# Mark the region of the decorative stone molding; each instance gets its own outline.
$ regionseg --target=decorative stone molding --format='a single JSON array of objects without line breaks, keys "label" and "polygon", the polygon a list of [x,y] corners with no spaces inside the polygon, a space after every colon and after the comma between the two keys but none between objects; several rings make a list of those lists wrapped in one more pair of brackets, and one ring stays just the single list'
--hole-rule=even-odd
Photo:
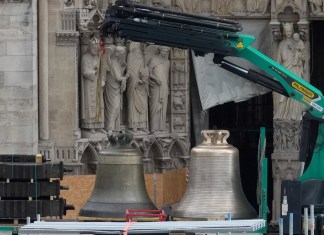
[{"label": "decorative stone molding", "polygon": [[307,1],[309,5],[308,4],[309,10],[309,17],[314,20],[323,18],[324,14],[324,8],[323,1],[319,0],[309,0]]},{"label": "decorative stone molding", "polygon": [[93,138],[94,139],[80,139],[76,144],[77,154],[77,158],[79,159],[75,159],[80,163],[82,163],[82,169],[81,174],[95,174],[96,172],[96,168],[97,164],[98,156],[101,150],[109,146],[109,143],[107,138],[99,139],[101,138],[97,139]]},{"label": "decorative stone molding", "polygon": [[41,155],[45,156],[46,160],[53,161],[55,160],[55,152],[54,143],[49,141],[39,141],[38,146],[38,151],[36,152],[43,154]]},{"label": "decorative stone molding", "polygon": [[60,13],[60,23],[58,32],[56,34],[56,41],[57,45],[77,45],[79,41],[79,33],[76,29],[76,13],[75,9],[65,9],[67,10],[62,10]]},{"label": "decorative stone molding", "polygon": [[188,50],[184,50],[173,48],[171,51],[171,69],[170,67],[171,73],[171,132],[181,133],[185,133],[189,132],[189,106],[190,102],[189,97],[189,71]]},{"label": "decorative stone molding", "polygon": [[189,139],[187,137],[183,137],[176,135],[169,137],[162,137],[148,136],[143,139],[137,139],[133,142],[133,146],[135,146],[143,152],[144,156],[144,168],[146,173],[163,172],[169,170],[185,168],[188,164],[188,157],[190,145]]},{"label": "decorative stone molding", "polygon": [[272,1],[271,10],[271,17],[272,19],[276,19],[281,22],[296,22],[296,23],[302,20],[306,19],[306,14],[307,8],[306,10],[306,5],[302,4],[298,4],[296,1],[292,0],[285,0],[277,4],[277,2],[276,1]]},{"label": "decorative stone molding", "polygon": [[79,32],[57,32],[56,35],[56,44],[59,45],[63,46],[66,45],[77,45],[79,41]]},{"label": "decorative stone molding", "polygon": [[78,29],[81,31],[98,31],[97,27],[98,27],[101,22],[103,21],[104,17],[103,13],[96,7],[91,8],[93,9],[87,8],[81,8],[77,9],[77,21]]},{"label": "decorative stone molding", "polygon": [[[160,172],[159,173],[175,169],[180,169],[188,166],[189,158],[190,143],[188,138],[176,135],[172,137],[139,136],[135,135],[131,145],[143,153],[144,168],[146,173]],[[95,174],[97,160],[101,150],[109,146],[109,142],[107,138],[99,139],[86,139],[84,138],[77,141],[75,148],[66,148],[62,147],[56,148],[52,147],[52,151],[56,161],[63,161],[73,168],[73,164],[79,169],[81,163],[82,165],[81,170],[78,174]]]},{"label": "decorative stone molding", "polygon": [[276,159],[272,162],[272,164],[273,178],[276,180],[281,180],[279,181],[286,180],[296,180],[300,176],[301,164],[298,160],[290,160],[284,159],[286,160],[280,159],[282,160]]},{"label": "decorative stone molding", "polygon": [[290,152],[298,152],[300,149],[300,143],[301,133],[302,123],[299,121],[280,121],[274,120],[274,132],[273,136],[274,153],[278,153],[279,152],[283,153]]}]

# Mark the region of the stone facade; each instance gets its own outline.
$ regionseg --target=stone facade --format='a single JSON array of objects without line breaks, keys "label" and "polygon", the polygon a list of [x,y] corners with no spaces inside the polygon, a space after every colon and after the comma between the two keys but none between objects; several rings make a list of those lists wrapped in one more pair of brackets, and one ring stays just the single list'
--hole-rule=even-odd
[{"label": "stone facade", "polygon": [[[74,174],[94,173],[97,156],[101,149],[108,145],[107,136],[102,133],[86,133],[81,127],[81,64],[82,56],[92,35],[99,37],[97,27],[102,22],[107,6],[115,1],[98,0],[94,1],[72,0],[44,1],[37,6],[40,1],[32,0],[17,1],[13,0],[1,0],[0,6],[0,154],[33,154],[40,152],[53,161],[63,161],[74,170]],[[285,38],[283,23],[291,23],[294,33],[298,33],[304,46],[303,59],[303,78],[309,82],[309,20],[324,19],[323,1],[286,0],[142,0],[137,2],[176,9],[181,11],[236,19],[259,20],[269,20],[273,44],[272,55],[275,60],[280,52],[280,44]],[[156,133],[135,132],[133,145],[143,152],[146,172],[161,172],[187,166],[190,147],[190,130],[189,55],[188,51],[171,48],[168,57],[170,65],[168,73],[168,95],[167,114],[164,131]],[[273,222],[278,221],[280,204],[280,184],[283,179],[297,179],[300,166],[298,158],[301,120],[284,119],[274,119],[274,152],[272,156],[273,176],[274,181]],[[127,132],[127,98],[124,93],[120,119],[120,129]],[[125,46],[128,54],[130,42],[121,41],[105,38],[105,46]],[[150,54],[150,48],[142,44],[142,51],[144,55]],[[289,134],[283,129],[287,126],[292,126]],[[37,52],[37,43],[41,50]]]},{"label": "stone facade", "polygon": [[28,1],[0,1],[0,92],[0,145],[1,153],[12,154],[31,154],[36,153],[38,145],[38,88],[37,39],[37,0],[30,0]]},{"label": "stone facade", "polygon": [[[67,166],[71,166],[76,174],[94,173],[97,154],[108,144],[107,135],[101,132],[90,133],[87,129],[82,128],[82,99],[81,95],[82,83],[81,76],[82,57],[86,50],[90,39],[93,35],[99,38],[97,27],[103,19],[105,9],[109,3],[105,1],[57,1],[48,3],[48,16],[51,23],[48,27],[49,70],[48,75],[48,103],[50,139],[40,139],[38,147],[39,151],[47,156],[47,158],[56,161],[63,160]],[[189,73],[188,52],[172,49],[167,57],[170,62],[168,96],[166,130],[152,134],[139,131],[135,133],[133,145],[144,153],[145,166],[146,172],[161,172],[184,167],[187,163],[187,156],[190,150],[189,131]],[[122,97],[123,103],[120,119],[120,130],[128,132],[127,114],[127,97],[125,91]],[[130,42],[119,41],[106,38],[104,43],[107,50],[111,46],[126,46],[128,54]],[[151,50],[143,47],[143,54]]]}]

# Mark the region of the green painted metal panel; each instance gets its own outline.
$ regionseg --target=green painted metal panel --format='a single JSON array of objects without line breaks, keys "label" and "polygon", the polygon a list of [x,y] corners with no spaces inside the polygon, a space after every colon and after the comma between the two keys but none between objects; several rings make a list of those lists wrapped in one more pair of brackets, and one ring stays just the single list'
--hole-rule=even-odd
[{"label": "green painted metal panel", "polygon": [[310,164],[304,173],[299,179],[300,181],[304,181],[312,179],[324,179],[324,123],[320,123],[318,129],[318,134],[316,143],[311,162]]}]

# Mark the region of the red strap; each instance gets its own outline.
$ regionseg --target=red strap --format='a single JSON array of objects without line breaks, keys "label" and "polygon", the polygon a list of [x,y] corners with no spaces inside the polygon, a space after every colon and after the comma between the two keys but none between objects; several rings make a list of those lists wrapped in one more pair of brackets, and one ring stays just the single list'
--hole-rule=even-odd
[{"label": "red strap", "polygon": [[104,55],[106,51],[105,44],[104,40],[101,38],[99,44],[100,49],[101,49],[103,53]]},{"label": "red strap", "polygon": [[127,223],[124,229],[123,234],[123,235],[127,235],[128,233],[128,229],[136,222],[133,221],[128,223]]}]

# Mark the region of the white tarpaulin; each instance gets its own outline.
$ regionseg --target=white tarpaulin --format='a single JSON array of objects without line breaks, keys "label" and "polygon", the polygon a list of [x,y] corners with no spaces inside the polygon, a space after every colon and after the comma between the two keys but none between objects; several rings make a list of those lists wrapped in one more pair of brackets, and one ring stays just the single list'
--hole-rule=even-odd
[{"label": "white tarpaulin", "polygon": [[[269,90],[225,70],[213,63],[213,54],[208,54],[203,57],[196,57],[193,52],[193,62],[200,98],[203,110],[206,110],[214,106],[232,101],[239,102],[269,92]],[[242,24],[243,28],[242,34],[252,35],[257,39],[253,42],[252,46],[267,55],[271,47],[269,21],[262,20],[258,21],[250,21],[246,20],[244,21],[238,21]],[[258,68],[246,60],[241,58],[230,57],[226,57],[227,60],[246,69],[252,69],[261,72]]]}]

